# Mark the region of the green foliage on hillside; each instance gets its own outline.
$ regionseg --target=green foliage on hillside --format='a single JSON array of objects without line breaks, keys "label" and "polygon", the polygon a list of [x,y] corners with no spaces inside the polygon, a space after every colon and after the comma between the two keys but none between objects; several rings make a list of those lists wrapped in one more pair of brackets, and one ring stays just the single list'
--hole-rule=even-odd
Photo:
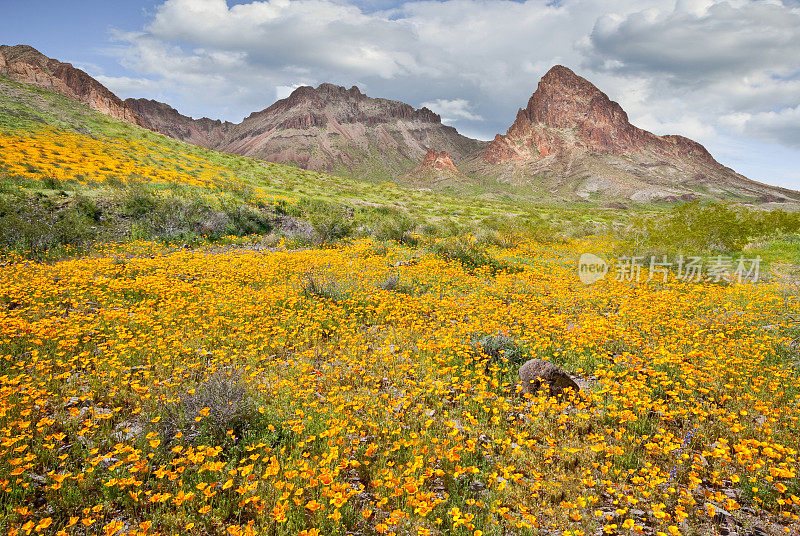
[{"label": "green foliage on hillside", "polygon": [[781,210],[769,211],[756,210],[745,207],[724,204],[692,202],[678,206],[667,212],[636,217],[623,233],[626,245],[631,246],[638,252],[649,252],[661,254],[674,253],[721,252],[739,252],[755,239],[774,239],[797,232],[800,228],[800,213],[788,213]]}]

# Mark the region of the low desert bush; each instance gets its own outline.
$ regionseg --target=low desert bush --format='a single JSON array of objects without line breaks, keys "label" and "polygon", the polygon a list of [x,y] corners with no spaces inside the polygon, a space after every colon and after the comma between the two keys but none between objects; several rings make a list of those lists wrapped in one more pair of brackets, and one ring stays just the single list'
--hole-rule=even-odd
[{"label": "low desert bush", "polygon": [[398,273],[390,273],[386,278],[386,279],[380,282],[376,286],[382,289],[391,291],[397,289],[400,283],[400,277]]},{"label": "low desert bush", "polygon": [[80,246],[96,237],[97,233],[93,216],[87,215],[83,209],[61,199],[40,195],[11,194],[0,198],[0,247],[25,253],[34,258],[43,258],[55,250],[60,250],[67,246]]},{"label": "low desert bush", "polygon": [[508,362],[513,365],[520,365],[527,359],[528,355],[526,350],[513,338],[509,336],[500,334],[494,334],[490,335],[483,335],[475,337],[473,343],[479,352],[487,357],[493,362]]},{"label": "low desert bush", "polygon": [[0,195],[0,248],[38,259],[59,257],[68,247],[75,249],[100,241],[115,241],[157,239],[169,241],[190,241],[202,237],[214,240],[230,235],[242,236],[253,234],[265,235],[271,232],[276,221],[275,213],[268,206],[258,207],[233,201],[215,202],[188,192],[181,196],[171,195],[159,195],[140,183],[119,187],[107,196],[94,198],[81,194],[71,195],[64,193],[53,195],[13,191]]},{"label": "low desert bush", "polygon": [[478,243],[486,245],[491,245],[503,248],[511,248],[526,240],[533,240],[540,243],[551,243],[563,240],[547,221],[533,215],[522,217],[513,217],[505,215],[486,217],[475,227],[474,234]]},{"label": "low desert bush", "polygon": [[364,226],[365,234],[370,235],[379,240],[384,241],[391,240],[409,245],[416,245],[417,241],[414,232],[417,226],[413,219],[407,214],[399,209],[382,207],[363,214]]},{"label": "low desert bush", "polygon": [[337,241],[350,236],[353,231],[353,221],[352,223],[353,212],[351,208],[341,205],[326,203],[319,201],[314,201],[306,204],[304,208],[304,215],[314,230],[316,241],[321,244],[326,244]]},{"label": "low desert bush", "polygon": [[449,261],[458,261],[466,270],[471,272],[483,268],[487,268],[491,273],[495,273],[508,269],[508,266],[492,257],[485,246],[478,243],[473,239],[469,237],[451,237],[435,241],[430,247],[431,252],[443,259]]},{"label": "low desert bush", "polygon": [[241,374],[234,370],[223,369],[213,373],[191,392],[184,393],[179,402],[167,406],[159,422],[161,429],[161,436],[167,438],[175,437],[179,433],[182,440],[192,444],[204,443],[216,446],[224,446],[241,435],[260,418],[260,414],[247,389]]}]

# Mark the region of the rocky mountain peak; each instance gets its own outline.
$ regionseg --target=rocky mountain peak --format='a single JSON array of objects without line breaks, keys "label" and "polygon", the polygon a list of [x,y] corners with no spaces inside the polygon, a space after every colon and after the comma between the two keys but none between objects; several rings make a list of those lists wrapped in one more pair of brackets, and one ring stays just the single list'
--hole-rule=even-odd
[{"label": "rocky mountain peak", "polygon": [[494,164],[516,159],[544,158],[553,155],[562,155],[589,152],[625,155],[648,153],[658,154],[666,157],[677,156],[681,157],[690,156],[713,163],[713,159],[701,144],[679,136],[658,136],[636,127],[629,122],[627,114],[618,103],[614,101],[589,81],[577,75],[567,67],[557,65],[549,70],[542,78],[524,110],[520,109],[514,122],[505,135],[498,135],[487,148],[484,157],[487,162]]},{"label": "rocky mountain peak", "polygon": [[369,126],[373,126],[398,121],[416,121],[441,125],[441,117],[425,107],[417,109],[403,102],[380,98],[372,98],[362,93],[356,85],[349,89],[331,83],[323,83],[316,87],[306,86],[298,87],[287,97],[276,102],[266,109],[252,114],[245,119],[245,124],[261,121],[267,118],[282,117],[281,128],[304,129],[315,127],[323,127],[332,121],[338,124],[350,124],[359,123]]},{"label": "rocky mountain peak", "polygon": [[0,53],[5,57],[7,61],[24,61],[29,63],[40,62],[55,61],[49,59],[34,48],[28,45],[15,45],[11,46],[7,45],[0,45]]},{"label": "rocky mountain peak", "polygon": [[301,86],[295,89],[285,100],[287,104],[292,106],[307,102],[313,102],[317,104],[327,104],[345,101],[356,101],[366,96],[361,92],[357,86],[353,86],[349,89],[333,84],[327,83],[323,83],[315,88],[311,86]]},{"label": "rocky mountain peak", "polygon": [[629,126],[627,115],[617,103],[613,101],[589,81],[577,75],[567,67],[556,65],[543,76],[528,103],[525,114],[532,123],[542,123],[553,128],[570,128],[579,127],[587,123],[601,123],[621,130]]}]

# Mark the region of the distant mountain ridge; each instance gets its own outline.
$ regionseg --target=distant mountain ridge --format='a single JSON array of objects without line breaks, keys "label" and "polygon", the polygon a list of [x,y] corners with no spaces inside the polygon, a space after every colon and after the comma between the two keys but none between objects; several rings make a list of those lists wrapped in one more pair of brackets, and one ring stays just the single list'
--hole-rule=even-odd
[{"label": "distant mountain ridge", "polygon": [[324,83],[315,88],[305,85],[265,109],[251,114],[239,123],[184,116],[168,104],[146,99],[121,99],[79,68],[46,57],[28,45],[1,46],[0,51],[0,75],[53,90],[106,114],[186,142],[214,149],[314,170],[333,172],[361,179],[399,181],[418,188],[441,188],[492,196],[523,189],[526,196],[549,201],[592,201],[673,202],[704,198],[757,202],[800,201],[800,193],[752,181],[717,162],[701,144],[679,135],[657,135],[632,125],[622,107],[591,83],[564,66],[556,65],[541,78],[537,88],[505,134],[499,134],[489,143],[460,135],[455,128],[442,124],[440,116],[424,107],[418,109],[399,101],[368,97],[355,86],[350,88]]},{"label": "distant mountain ridge", "polygon": [[282,163],[292,163],[307,169],[332,171],[373,167],[387,171],[387,178],[407,170],[417,164],[431,147],[443,148],[457,159],[483,148],[485,143],[462,136],[454,128],[442,124],[440,116],[426,108],[416,109],[402,102],[368,97],[355,86],[349,88],[323,83],[316,88],[305,86],[297,88],[291,95],[258,112],[253,113],[238,124],[186,117],[164,104],[142,99],[129,99],[125,101],[149,127],[181,140],[220,150]]},{"label": "distant mountain ridge", "polygon": [[167,104],[155,100],[130,98],[123,101],[137,116],[145,127],[159,132],[173,138],[190,143],[210,148],[215,146],[224,140],[226,132],[232,127],[233,123],[205,118],[195,119],[181,114],[174,108]]}]

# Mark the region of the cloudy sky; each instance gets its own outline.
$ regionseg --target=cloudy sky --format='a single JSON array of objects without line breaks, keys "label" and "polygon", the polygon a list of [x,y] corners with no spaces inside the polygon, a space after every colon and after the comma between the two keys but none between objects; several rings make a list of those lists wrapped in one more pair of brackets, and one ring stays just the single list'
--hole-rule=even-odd
[{"label": "cloudy sky", "polygon": [[330,82],[346,86],[357,85],[370,96],[391,98],[432,109],[467,136],[489,139],[508,128],[520,107],[524,107],[542,75],[554,64],[566,65],[598,86],[624,107],[634,124],[659,134],[678,133],[703,142],[721,162],[754,179],[800,189],[800,0],[535,0],[523,1],[489,0],[403,1],[389,0],[149,0],[137,2],[132,0],[4,0],[0,42],[8,44],[27,43],[56,58],[80,66],[122,97],[148,97],[168,102],[184,114],[237,121],[289,94],[297,86]]}]

